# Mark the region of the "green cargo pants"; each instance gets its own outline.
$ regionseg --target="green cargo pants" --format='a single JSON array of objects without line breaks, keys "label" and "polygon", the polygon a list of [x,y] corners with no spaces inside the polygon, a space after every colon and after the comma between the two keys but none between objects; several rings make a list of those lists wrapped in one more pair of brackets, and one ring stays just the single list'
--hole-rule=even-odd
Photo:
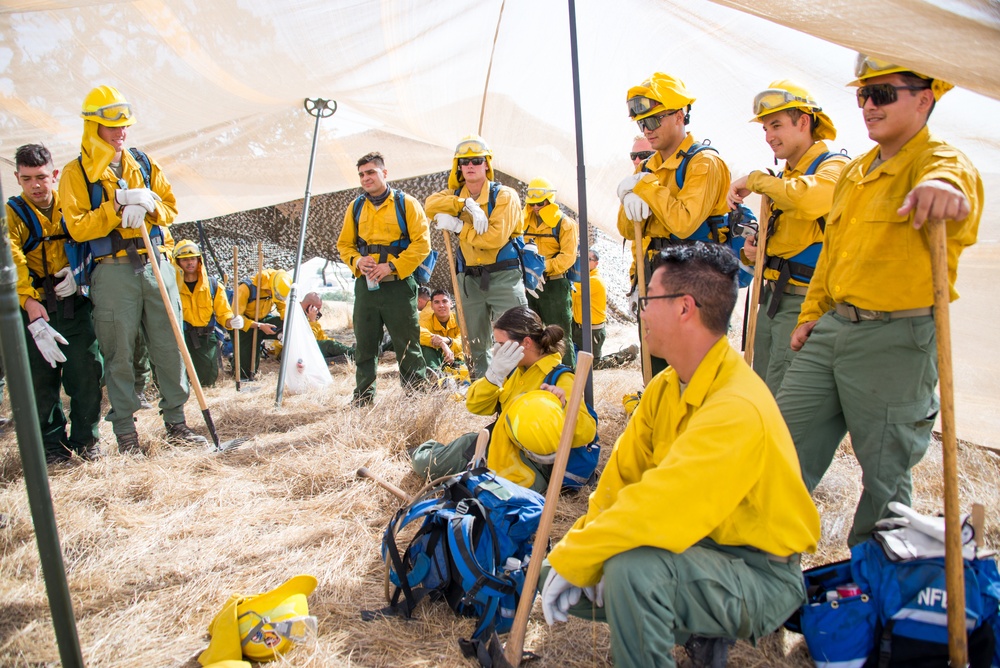
[{"label": "green cargo pants", "polygon": [[794,441],[807,488],[811,491],[819,484],[845,434],[850,431],[853,450],[862,470],[863,490],[848,539],[849,546],[862,542],[873,532],[875,523],[889,514],[887,506],[891,500],[909,505],[912,485],[910,470],[925,454],[939,405],[934,391],[938,379],[934,322],[932,316],[854,323],[832,312],[821,317],[803,348],[798,353],[786,373],[776,399]]},{"label": "green cargo pants", "polygon": [[143,396],[151,379],[152,374],[148,352],[148,347],[145,335],[140,327],[136,340],[133,356],[133,366],[135,378],[134,389],[136,395]]},{"label": "green cargo pants", "polygon": [[[46,453],[66,456],[69,450],[80,452],[99,440],[99,425],[100,421],[102,362],[92,320],[92,305],[89,299],[75,295],[72,318],[65,318],[62,300],[54,312],[49,314],[49,324],[67,340],[69,344],[59,345],[67,360],[52,368],[35,346],[31,335],[27,334],[27,351],[43,444]],[[67,438],[67,422],[60,394],[62,386],[70,400],[70,430]],[[28,325],[28,314],[22,308],[21,313],[24,324]]]},{"label": "green cargo pants", "polygon": [[800,295],[782,294],[778,309],[773,318],[768,317],[767,312],[774,294],[773,283],[768,283],[764,300],[758,307],[753,354],[753,369],[765,382],[773,395],[777,395],[784,375],[796,354],[790,347],[791,335],[795,328],[804,297]]},{"label": "green cargo pants", "polygon": [[[189,387],[180,352],[152,268],[148,263],[137,276],[126,258],[118,258],[119,263],[99,263],[91,275],[91,298],[93,303],[94,329],[105,363],[105,382],[112,409],[106,419],[112,422],[115,435],[135,432],[133,414],[141,407],[135,392],[135,377],[133,362],[136,340],[141,325],[146,335],[150,360],[161,395],[159,406],[165,422],[177,423],[185,420],[183,407],[189,396]],[[162,259],[159,267],[176,319],[181,322],[181,313],[174,269],[166,259]]]},{"label": "green cargo pants", "polygon": [[[240,371],[242,380],[252,379],[259,369],[259,365],[262,341],[269,339],[273,340],[277,339],[277,333],[283,329],[283,320],[278,315],[269,315],[260,319],[261,323],[274,325],[277,329],[275,334],[264,334],[263,330],[257,330],[257,349],[253,351],[254,330],[240,332],[239,336],[240,354]],[[253,359],[250,358],[253,352]]]},{"label": "green cargo pants", "polygon": [[[592,352],[595,364],[601,359],[603,346],[606,339],[606,330],[603,325],[598,329],[592,328]],[[576,350],[583,350],[583,332],[582,326],[574,322],[572,325],[572,336],[573,344]]]},{"label": "green cargo pants", "polygon": [[185,322],[184,327],[185,342],[200,384],[204,387],[210,387],[217,381],[219,373],[219,342],[214,330],[207,334],[200,334]]},{"label": "green cargo pants", "polygon": [[[806,599],[798,555],[793,555],[786,563],[775,561],[764,553],[749,547],[720,546],[707,538],[679,554],[652,547],[640,547],[614,556],[604,563],[604,608],[596,608],[585,595],[570,610],[570,614],[584,619],[605,622],[610,625],[612,654],[616,668],[674,668],[673,647],[684,644],[691,635],[755,640],[776,630]],[[551,568],[546,559],[537,585],[541,591]]]},{"label": "green cargo pants", "polygon": [[366,279],[362,276],[355,282],[354,328],[356,339],[356,385],[353,395],[354,400],[361,403],[369,403],[374,399],[376,392],[376,382],[379,351],[384,326],[390,336],[399,366],[402,387],[417,388],[426,382],[426,366],[420,349],[418,317],[416,307],[417,284],[413,277],[381,282],[378,290],[368,290]]},{"label": "green cargo pants", "polygon": [[[424,480],[434,480],[440,477],[459,473],[465,470],[475,455],[475,447],[479,432],[468,432],[446,445],[433,440],[422,443],[411,452],[411,465],[414,472]],[[544,495],[546,492],[552,467],[534,462],[522,456],[521,461],[535,472],[535,481],[530,488]]]},{"label": "green cargo pants", "polygon": [[327,362],[334,358],[342,357],[351,360],[355,360],[355,348],[332,339],[326,339],[321,341],[317,341],[320,350]]},{"label": "green cargo pants", "polygon": [[526,295],[528,307],[537,313],[545,325],[557,325],[563,328],[565,351],[561,362],[575,369],[575,352],[570,340],[572,329],[572,299],[571,284],[568,278],[563,278],[547,280],[537,298]]},{"label": "green cargo pants", "polygon": [[471,360],[467,360],[470,366],[470,378],[475,379],[483,376],[488,368],[492,358],[493,324],[504,312],[514,307],[527,305],[522,275],[518,267],[489,274],[488,290],[483,291],[480,277],[459,274],[458,279],[460,294],[455,297],[461,299],[468,332]]}]

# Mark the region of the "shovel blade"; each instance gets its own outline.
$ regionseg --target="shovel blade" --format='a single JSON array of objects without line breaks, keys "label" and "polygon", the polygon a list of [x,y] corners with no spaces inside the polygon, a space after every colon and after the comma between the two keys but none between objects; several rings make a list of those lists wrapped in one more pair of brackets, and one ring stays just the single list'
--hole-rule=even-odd
[{"label": "shovel blade", "polygon": [[221,442],[216,449],[217,452],[224,452],[237,447],[250,440],[250,437],[238,437],[233,439]]}]

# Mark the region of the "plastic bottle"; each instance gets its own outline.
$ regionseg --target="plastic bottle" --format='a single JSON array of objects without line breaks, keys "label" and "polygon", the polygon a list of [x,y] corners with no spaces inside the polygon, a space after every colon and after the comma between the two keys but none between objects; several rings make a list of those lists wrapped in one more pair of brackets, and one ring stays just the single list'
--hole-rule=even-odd
[{"label": "plastic bottle", "polygon": [[304,362],[302,358],[299,358],[296,363],[296,371],[301,374],[304,373],[305,367]]},{"label": "plastic bottle", "polygon": [[371,278],[366,275],[367,287],[369,291],[375,291],[380,289],[380,282]]}]

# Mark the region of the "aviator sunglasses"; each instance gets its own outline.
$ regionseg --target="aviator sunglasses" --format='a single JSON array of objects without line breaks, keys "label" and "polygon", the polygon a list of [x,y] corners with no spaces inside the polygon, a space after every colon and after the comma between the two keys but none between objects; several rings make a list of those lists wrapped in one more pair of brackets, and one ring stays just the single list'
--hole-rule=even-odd
[{"label": "aviator sunglasses", "polygon": [[865,85],[859,88],[856,93],[857,97],[858,106],[863,107],[870,98],[874,106],[882,106],[892,104],[898,100],[898,95],[897,91],[902,90],[916,91],[925,90],[929,90],[930,86],[897,86],[887,83]]},{"label": "aviator sunglasses", "polygon": [[482,157],[474,157],[470,158],[458,158],[458,166],[474,165],[478,166],[484,164],[486,158]]}]

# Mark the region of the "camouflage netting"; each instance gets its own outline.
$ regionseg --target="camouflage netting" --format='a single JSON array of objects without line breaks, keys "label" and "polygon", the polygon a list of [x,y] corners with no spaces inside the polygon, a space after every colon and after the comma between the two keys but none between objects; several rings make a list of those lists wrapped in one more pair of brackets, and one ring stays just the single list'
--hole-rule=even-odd
[{"label": "camouflage netting", "polygon": [[[242,278],[257,271],[257,242],[263,242],[264,266],[293,270],[297,248],[304,200],[298,200],[201,221],[211,248],[203,248],[209,273],[217,273],[212,250],[221,268],[231,282],[234,245],[239,248],[239,273]],[[358,188],[311,196],[303,261],[319,256],[335,263],[340,261],[336,243],[342,227],[345,211],[362,191]],[[624,295],[628,290],[627,280],[617,258],[622,256],[621,246],[593,228],[590,242],[601,254],[603,275],[608,285],[609,311],[620,320],[628,310]],[[423,203],[429,195],[447,187],[447,171],[389,182],[389,186],[400,189]],[[431,226],[431,246],[441,253],[429,284],[432,289],[442,288],[451,291],[443,235]],[[175,239],[194,239],[202,245],[196,223],[175,224],[171,229]],[[498,181],[517,190],[523,202],[527,185],[523,182],[499,171],[495,175]],[[563,206],[567,215],[577,218],[577,213]]]}]

